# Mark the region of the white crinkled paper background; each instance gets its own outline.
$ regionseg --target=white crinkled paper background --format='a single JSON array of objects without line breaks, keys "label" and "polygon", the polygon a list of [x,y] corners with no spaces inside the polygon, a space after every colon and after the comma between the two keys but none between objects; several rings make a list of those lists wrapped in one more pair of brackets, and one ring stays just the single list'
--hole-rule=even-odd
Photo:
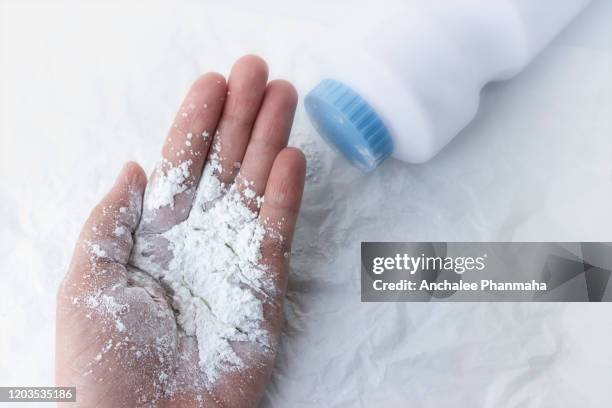
[{"label": "white crinkled paper background", "polygon": [[[361,304],[359,293],[359,242],[365,240],[427,241],[432,240],[611,241],[612,232],[612,1],[595,0],[592,6],[514,81],[487,86],[478,118],[431,163],[415,166],[390,161],[372,174],[363,175],[335,156],[311,129],[300,105],[291,143],[304,148],[310,161],[309,177],[295,243],[283,345],[263,407],[483,406],[603,407],[612,401],[612,305],[586,304]],[[272,76],[294,80],[302,96],[306,93],[297,44],[308,44],[314,33],[342,18],[347,10],[369,4],[344,1],[283,2],[279,1],[90,2],[0,0],[0,274],[0,385],[51,385],[53,381],[54,305],[56,288],[67,266],[80,226],[91,208],[112,183],[123,162],[133,158],[151,171],[159,155],[161,143],[188,84],[200,73],[211,70],[227,73],[234,59],[247,52],[257,53],[269,60]]]}]

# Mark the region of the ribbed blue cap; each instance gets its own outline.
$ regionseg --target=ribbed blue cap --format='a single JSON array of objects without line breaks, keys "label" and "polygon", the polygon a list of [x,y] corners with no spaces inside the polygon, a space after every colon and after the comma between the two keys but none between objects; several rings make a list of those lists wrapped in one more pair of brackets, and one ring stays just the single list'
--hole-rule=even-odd
[{"label": "ribbed blue cap", "polygon": [[365,171],[370,171],[374,169],[390,156],[393,150],[392,138],[382,121],[372,107],[355,91],[341,82],[331,79],[325,79],[309,92],[305,99],[305,108],[310,118],[320,135],[336,150],[357,167]]}]

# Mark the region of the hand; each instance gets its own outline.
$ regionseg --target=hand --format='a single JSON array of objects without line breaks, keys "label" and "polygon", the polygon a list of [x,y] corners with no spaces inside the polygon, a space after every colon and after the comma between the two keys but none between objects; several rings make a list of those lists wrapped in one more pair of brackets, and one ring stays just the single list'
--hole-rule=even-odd
[{"label": "hand", "polygon": [[[126,164],[112,189],[92,212],[82,229],[69,270],[59,289],[57,306],[56,383],[63,386],[76,386],[78,406],[114,407],[156,406],[252,407],[257,405],[269,380],[282,322],[282,305],[287,283],[288,255],[304,186],[305,158],[299,150],[286,147],[297,101],[296,91],[287,81],[267,81],[267,65],[259,57],[245,56],[235,63],[227,84],[221,74],[211,73],[204,75],[193,84],[178,113],[162,151],[163,160],[148,181],[140,166],[134,163]],[[252,200],[252,193],[240,196],[265,228],[259,262],[274,290],[254,294],[261,302],[263,309],[262,327],[269,342],[265,344],[249,341],[232,341],[230,346],[243,363],[239,369],[220,370],[213,379],[199,363],[197,339],[185,333],[178,321],[171,288],[154,276],[166,267],[173,255],[163,234],[189,217],[205,167],[213,158],[219,163],[210,173],[232,192],[232,186],[242,193],[247,188],[264,197],[263,203]],[[188,166],[183,187],[167,204],[154,194],[170,168]],[[146,253],[136,250],[142,242],[155,249]]]}]

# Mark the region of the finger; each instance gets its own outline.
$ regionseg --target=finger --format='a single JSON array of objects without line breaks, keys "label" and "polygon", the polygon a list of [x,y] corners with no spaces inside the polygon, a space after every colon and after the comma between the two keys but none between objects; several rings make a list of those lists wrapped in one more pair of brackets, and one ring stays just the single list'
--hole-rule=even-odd
[{"label": "finger", "polygon": [[176,115],[174,123],[162,148],[162,159],[151,177],[145,198],[143,213],[143,224],[140,228],[145,232],[162,232],[184,220],[188,215],[210,145],[222,111],[227,87],[223,76],[217,73],[208,73],[196,80],[189,91]]},{"label": "finger", "polygon": [[250,208],[254,211],[258,211],[255,197],[263,196],[271,168],[278,153],[287,146],[289,136],[298,98],[296,90],[288,81],[277,80],[269,83],[265,93],[263,102],[255,123],[237,179],[241,181],[238,186],[243,190],[243,195]]},{"label": "finger", "polygon": [[140,219],[143,195],[147,181],[143,170],[137,163],[129,162],[123,168],[112,188],[103,199],[93,210],[83,227],[75,249],[71,266],[66,280],[76,284],[86,283],[88,287],[102,287],[125,279],[125,265],[128,261],[133,244],[132,235],[136,228]]},{"label": "finger", "polygon": [[214,145],[219,163],[214,175],[222,182],[228,184],[233,181],[239,169],[263,98],[268,76],[268,66],[260,57],[249,55],[241,58],[234,64],[228,82],[228,89],[226,101],[215,138]]},{"label": "finger", "polygon": [[274,161],[265,190],[264,199],[259,218],[265,227],[266,234],[262,243],[262,261],[267,269],[282,296],[286,287],[286,273],[293,234],[300,206],[304,186],[306,162],[303,154],[300,150],[293,148],[285,148],[279,153]]}]

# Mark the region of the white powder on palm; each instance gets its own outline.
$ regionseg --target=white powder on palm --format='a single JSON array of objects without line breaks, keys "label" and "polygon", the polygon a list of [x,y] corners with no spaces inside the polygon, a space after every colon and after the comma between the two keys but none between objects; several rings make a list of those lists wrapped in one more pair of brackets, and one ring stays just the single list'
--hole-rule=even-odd
[{"label": "white powder on palm", "polygon": [[[172,306],[176,310],[177,322],[187,335],[197,337],[200,368],[210,382],[214,382],[223,371],[240,369],[244,366],[241,359],[234,351],[231,343],[235,341],[257,342],[266,349],[269,345],[267,334],[262,328],[263,305],[260,299],[269,286],[265,279],[265,272],[261,265],[261,245],[265,231],[256,214],[244,204],[241,194],[235,186],[227,189],[213,173],[220,168],[217,153],[212,153],[205,167],[195,200],[188,218],[161,235],[168,241],[169,261],[165,267],[153,263],[141,255],[150,249],[146,237],[137,237],[131,262],[145,270],[164,284],[172,295]],[[168,198],[186,189],[181,183],[190,175],[181,170],[179,178],[174,175],[162,176],[153,190],[154,207],[163,202],[169,206]]]},{"label": "white powder on palm", "polygon": [[153,188],[147,192],[146,206],[150,210],[158,209],[164,206],[174,207],[174,196],[186,190],[185,182],[189,175],[189,166],[192,160],[188,160],[181,163],[177,166],[173,166],[168,162],[169,169],[165,173],[159,169],[159,178],[153,184]]}]

